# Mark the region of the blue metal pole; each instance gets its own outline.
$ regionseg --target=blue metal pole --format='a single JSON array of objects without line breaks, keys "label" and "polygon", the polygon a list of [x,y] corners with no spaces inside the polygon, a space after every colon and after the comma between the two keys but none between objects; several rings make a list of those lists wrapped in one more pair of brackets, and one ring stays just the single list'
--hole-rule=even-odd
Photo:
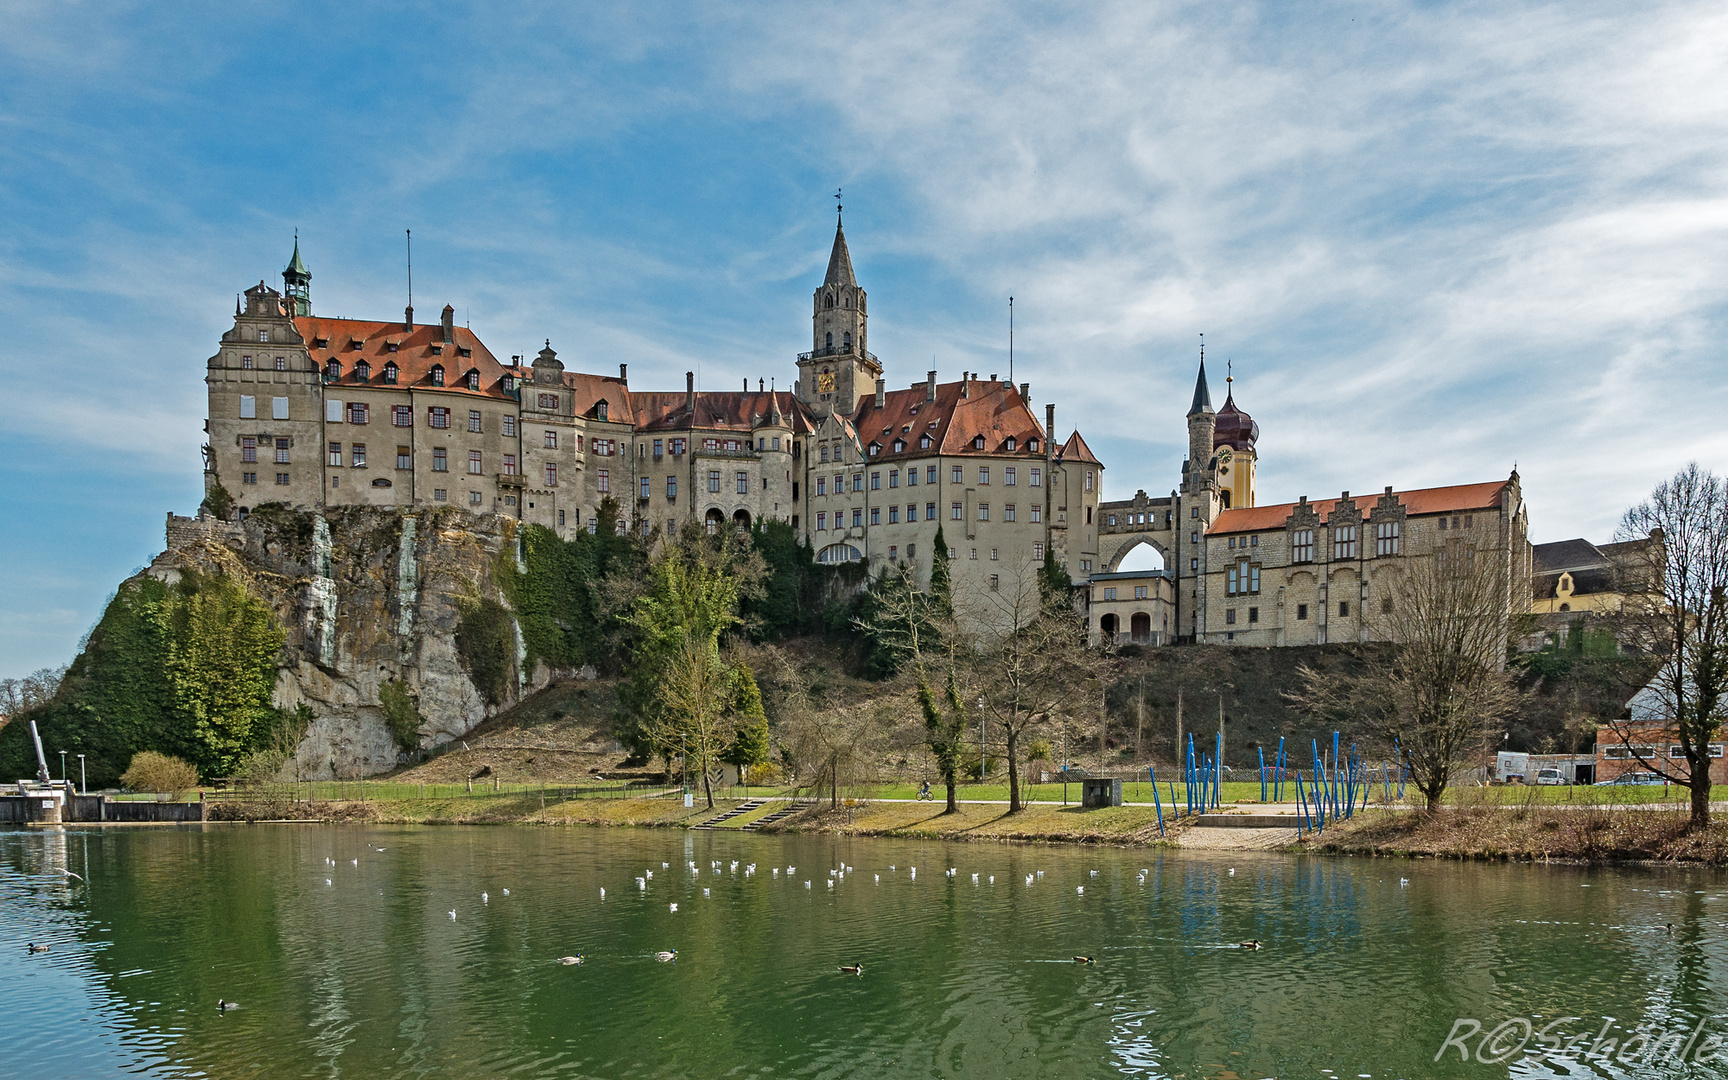
[{"label": "blue metal pole", "polygon": [[1148,772],[1155,804],[1155,808],[1160,835],[1163,836],[1165,832],[1160,802],[1156,786],[1155,770],[1149,765]]},{"label": "blue metal pole", "polygon": [[1276,769],[1274,793],[1275,801],[1282,802],[1282,792],[1284,783],[1286,763],[1285,756],[1285,738],[1281,736],[1276,757]]},{"label": "blue metal pole", "polygon": [[1224,732],[1220,731],[1217,735],[1213,769],[1213,807],[1221,807],[1221,781]]},{"label": "blue metal pole", "polygon": [[1267,775],[1264,757],[1263,747],[1257,747],[1257,755],[1259,760],[1260,796],[1260,801],[1264,804],[1267,800]]},{"label": "blue metal pole", "polygon": [[1337,819],[1339,807],[1339,801],[1342,794],[1340,778],[1338,772],[1340,765],[1340,732],[1335,729],[1333,742],[1331,760],[1333,768],[1333,818]]}]

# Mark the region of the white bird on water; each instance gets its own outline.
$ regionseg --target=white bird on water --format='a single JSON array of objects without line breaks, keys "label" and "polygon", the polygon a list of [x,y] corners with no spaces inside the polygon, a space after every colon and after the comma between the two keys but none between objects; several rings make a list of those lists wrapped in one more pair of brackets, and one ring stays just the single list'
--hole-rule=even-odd
[{"label": "white bird on water", "polygon": [[833,889],[835,883],[833,879],[828,879],[827,886],[829,890]]},{"label": "white bird on water", "polygon": [[450,920],[455,921],[457,917],[457,912],[453,909],[448,912]]},{"label": "white bird on water", "polygon": [[333,884],[332,880],[327,878],[326,883],[327,886],[332,886]]},{"label": "white bird on water", "polygon": [[1084,895],[1084,886],[1077,886],[1077,895]]},{"label": "white bird on water", "polygon": [[711,894],[710,889],[705,887],[703,890],[703,896],[708,898]]},{"label": "white bird on water", "polygon": [[669,912],[676,913],[678,909],[678,904],[674,902],[669,905]]},{"label": "white bird on water", "polygon": [[1034,875],[1028,874],[1025,880],[1025,884],[1028,886],[1032,886],[1034,882]]},{"label": "white bird on water", "polygon": [[482,896],[483,905],[489,903],[489,894],[483,891]]},{"label": "white bird on water", "polygon": [[358,859],[356,858],[352,860],[352,865],[357,867],[358,863]]},{"label": "white bird on water", "polygon": [[804,883],[804,887],[807,889],[811,889],[812,885],[811,881],[807,880]]},{"label": "white bird on water", "polygon": [[1400,886],[1403,887],[1407,886],[1409,882],[1407,878],[1402,878],[1402,876],[1399,880]]},{"label": "white bird on water", "polygon": [[995,880],[994,875],[992,875],[988,878],[989,883],[993,885]]},{"label": "white bird on water", "polygon": [[772,875],[776,880],[780,874],[780,869],[776,867],[772,869]]},{"label": "white bird on water", "polygon": [[642,878],[637,878],[636,880],[640,890],[645,890],[646,886],[646,881]]},{"label": "white bird on water", "polygon": [[669,863],[662,861],[662,868],[669,868]]},{"label": "white bird on water", "polygon": [[510,889],[506,888],[502,890],[502,895],[506,897],[510,895]]},{"label": "white bird on water", "polygon": [[879,873],[873,875],[874,881],[876,884],[880,884],[880,877]]},{"label": "white bird on water", "polygon": [[980,875],[975,873],[970,876],[973,884],[978,884]]},{"label": "white bird on water", "polygon": [[1235,876],[1237,870],[1233,867],[1228,869],[1228,876]]},{"label": "white bird on water", "polygon": [[1090,873],[1090,877],[1098,877],[1098,871],[1093,869]]}]

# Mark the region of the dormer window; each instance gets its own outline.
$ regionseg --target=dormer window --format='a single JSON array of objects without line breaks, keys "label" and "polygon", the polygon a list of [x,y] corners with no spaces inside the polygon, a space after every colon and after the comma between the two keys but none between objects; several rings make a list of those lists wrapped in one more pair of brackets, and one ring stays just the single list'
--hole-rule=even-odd
[{"label": "dormer window", "polygon": [[433,355],[442,355],[443,351],[442,345],[436,344],[432,345],[430,350]]},{"label": "dormer window", "polygon": [[868,449],[868,453],[870,457],[878,456],[881,448],[879,444],[873,442]]},{"label": "dormer window", "polygon": [[931,446],[932,442],[930,435],[926,434],[920,437],[919,443],[920,449],[927,449]]},{"label": "dormer window", "polygon": [[350,343],[350,348],[354,350],[360,350],[364,348],[364,340],[357,338],[351,338]]},{"label": "dormer window", "polygon": [[356,365],[354,371],[356,380],[360,382],[365,382],[369,380],[371,373],[370,364],[364,360],[360,360]]},{"label": "dormer window", "polygon": [[466,380],[468,389],[478,391],[481,387],[480,376],[477,370],[471,370],[467,373]]},{"label": "dormer window", "polygon": [[457,349],[457,355],[463,358],[472,357],[472,350],[466,347],[458,346]]},{"label": "dormer window", "polygon": [[595,418],[600,421],[608,421],[608,403],[605,401],[599,401],[595,407]]},{"label": "dormer window", "polygon": [[329,337],[316,337],[314,340],[315,347],[319,349],[327,349],[329,346]]},{"label": "dormer window", "polygon": [[433,365],[430,371],[430,380],[432,386],[445,386],[445,372],[442,365]]},{"label": "dormer window", "polygon": [[399,350],[399,341],[392,339],[386,340],[386,351],[393,353]]},{"label": "dormer window", "polygon": [[976,450],[983,450],[985,447],[985,439],[983,435],[977,435],[972,441],[972,448]]},{"label": "dormer window", "polygon": [[394,385],[398,382],[399,376],[399,367],[392,361],[386,364],[383,370],[383,378],[385,383]]},{"label": "dormer window", "polygon": [[893,444],[893,451],[897,453],[904,451],[906,445],[904,440],[896,439]]},{"label": "dormer window", "polygon": [[341,378],[342,374],[342,366],[339,361],[332,358],[326,363],[326,377],[332,380],[337,380]]},{"label": "dormer window", "polygon": [[1027,449],[1029,452],[1036,453],[1039,449],[1039,440],[1036,438],[1032,438],[1027,441]]},{"label": "dormer window", "polygon": [[501,383],[502,389],[506,392],[514,392],[516,383],[515,376],[507,374],[503,376]]},{"label": "dormer window", "polygon": [[1014,437],[1011,436],[1006,439],[1005,448],[1007,451],[1011,452],[1015,451],[1017,443]]}]

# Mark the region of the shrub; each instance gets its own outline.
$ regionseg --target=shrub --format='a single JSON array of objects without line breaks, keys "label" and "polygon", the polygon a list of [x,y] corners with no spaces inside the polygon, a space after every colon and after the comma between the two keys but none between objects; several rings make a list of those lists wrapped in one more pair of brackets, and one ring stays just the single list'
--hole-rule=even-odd
[{"label": "shrub", "polygon": [[197,786],[198,776],[194,767],[184,760],[154,751],[141,751],[134,755],[128,768],[120,778],[123,786],[128,790],[144,792],[166,792],[176,794],[186,792]]},{"label": "shrub", "polygon": [[404,750],[412,750],[418,745],[419,729],[425,721],[403,680],[386,681],[379,689],[379,704],[385,715],[390,729],[399,747]]}]

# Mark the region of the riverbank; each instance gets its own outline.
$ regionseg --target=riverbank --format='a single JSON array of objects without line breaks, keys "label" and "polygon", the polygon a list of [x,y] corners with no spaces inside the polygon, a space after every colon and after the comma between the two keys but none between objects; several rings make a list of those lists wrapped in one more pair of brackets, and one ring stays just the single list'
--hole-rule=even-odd
[{"label": "riverbank", "polygon": [[[1405,809],[1370,809],[1298,838],[1293,828],[1211,828],[1197,820],[1165,815],[1162,832],[1155,807],[1134,805],[1088,810],[1075,805],[1033,803],[1012,816],[1002,802],[964,802],[950,815],[941,802],[870,800],[800,803],[777,797],[717,799],[712,810],[701,802],[687,809],[675,793],[640,797],[559,799],[556,790],[273,804],[230,801],[212,805],[211,820],[315,819],[334,823],[584,825],[745,831],[747,825],[770,833],[820,833],[897,838],[1150,847],[1202,847],[1214,850],[1280,850],[1354,856],[1581,862],[1655,861],[1728,866],[1728,822],[1700,833],[1688,832],[1686,813],[1668,808],[1521,805],[1457,807],[1432,816]],[[1270,810],[1246,805],[1230,812]]]}]

